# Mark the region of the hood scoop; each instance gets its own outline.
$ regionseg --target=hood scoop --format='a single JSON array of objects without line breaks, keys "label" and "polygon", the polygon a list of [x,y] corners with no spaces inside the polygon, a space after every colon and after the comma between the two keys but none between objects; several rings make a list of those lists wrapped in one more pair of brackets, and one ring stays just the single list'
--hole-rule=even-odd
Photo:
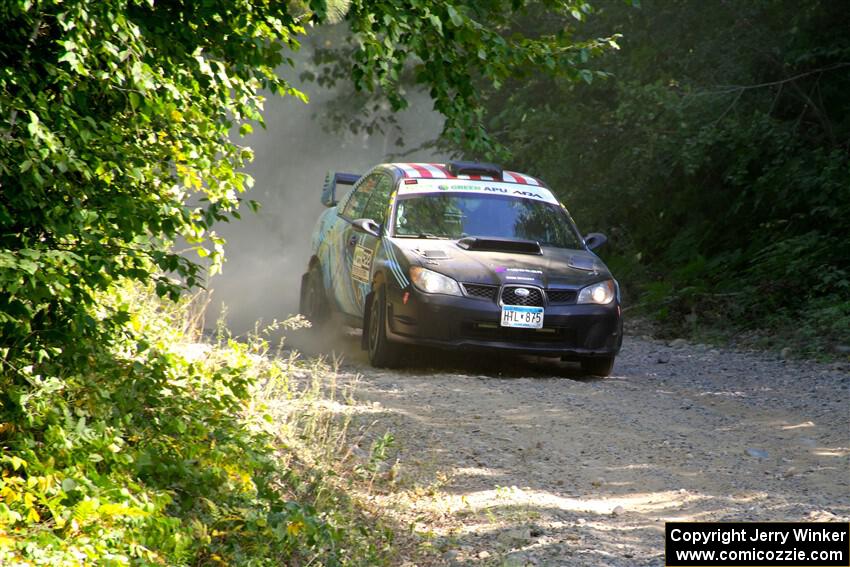
[{"label": "hood scoop", "polygon": [[538,242],[534,241],[514,239],[493,238],[471,237],[466,237],[457,241],[457,245],[465,250],[474,251],[487,251],[542,255],[542,251]]},{"label": "hood scoop", "polygon": [[417,249],[417,253],[421,256],[428,259],[441,260],[450,259],[450,257],[444,250],[438,249],[427,250]]},{"label": "hood scoop", "polygon": [[582,256],[574,256],[570,258],[568,263],[569,267],[580,270],[591,272],[597,272],[598,268],[596,262],[591,258],[586,257]]}]

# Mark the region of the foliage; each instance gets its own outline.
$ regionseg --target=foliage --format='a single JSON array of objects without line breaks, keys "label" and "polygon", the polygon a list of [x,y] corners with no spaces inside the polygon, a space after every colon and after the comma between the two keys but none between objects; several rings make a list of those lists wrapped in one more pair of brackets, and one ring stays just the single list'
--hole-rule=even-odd
[{"label": "foliage", "polygon": [[[579,41],[575,37],[576,26],[592,13],[592,6],[583,0],[490,0],[474,2],[427,2],[422,0],[382,1],[355,0],[350,3],[347,32],[316,52],[315,61],[320,67],[319,73],[305,72],[303,76],[326,86],[353,79],[356,93],[346,93],[326,119],[330,126],[373,131],[393,123],[392,113],[407,107],[406,88],[423,88],[427,90],[437,111],[445,117],[443,136],[456,146],[462,143],[470,154],[477,155],[501,152],[482,124],[482,93],[479,82],[497,89],[510,80],[521,80],[542,74],[556,76],[566,81],[586,80],[596,74],[586,66],[590,59],[616,47],[616,37],[609,34]],[[561,26],[529,30],[525,33],[510,33],[511,18],[530,11],[563,21]]]},{"label": "foliage", "polygon": [[[10,386],[5,376],[0,439],[4,446],[0,486],[0,563],[29,565],[220,564],[258,565],[301,564],[335,565],[383,563],[387,535],[379,527],[371,528],[348,509],[318,496],[333,489],[313,474],[287,465],[277,447],[297,440],[304,427],[274,420],[258,391],[285,392],[294,402],[304,397],[294,385],[291,371],[306,372],[289,361],[267,359],[268,343],[257,336],[245,343],[228,340],[216,346],[191,343],[196,337],[183,331],[190,303],[158,304],[151,290],[140,293],[128,284],[117,293],[97,298],[103,303],[119,303],[130,315],[130,331],[109,350],[96,351],[85,374],[58,379],[27,370],[32,388]],[[295,457],[304,460],[308,452],[299,450]]]},{"label": "foliage", "polygon": [[[201,282],[200,266],[169,248],[178,236],[216,267],[221,260],[221,241],[212,230],[213,223],[236,216],[241,194],[252,181],[238,170],[252,153],[230,140],[231,131],[251,132],[251,122],[262,123],[260,89],[302,97],[275,70],[290,61],[281,48],[297,49],[302,25],[347,13],[353,45],[354,69],[337,70],[334,78],[352,79],[357,88],[382,90],[396,110],[406,104],[399,75],[412,64],[416,82],[430,88],[437,108],[447,116],[446,134],[482,150],[491,147],[480,125],[480,98],[468,79],[475,74],[497,84],[512,76],[527,76],[540,68],[574,78],[587,72],[578,66],[608,44],[601,40],[572,43],[569,28],[533,37],[500,34],[508,14],[536,3],[498,0],[470,5],[410,1],[403,4],[374,1],[293,3],[213,0],[199,4],[190,2],[21,0],[0,6],[0,20],[8,32],[0,40],[0,134],[5,138],[0,150],[0,357],[12,369],[54,358],[65,366],[79,365],[87,355],[66,347],[81,340],[106,341],[127,320],[126,312],[111,312],[92,318],[93,298],[121,278],[156,281],[158,293],[172,296]],[[591,10],[583,0],[543,1],[542,6],[580,21]]]},{"label": "foliage", "polygon": [[[0,304],[3,359],[15,368],[64,353],[67,365],[80,353],[68,348],[79,338],[105,340],[128,316],[119,310],[94,320],[90,313],[98,292],[109,289],[119,278],[155,279],[159,293],[176,297],[181,289],[194,287],[200,279],[200,267],[168,248],[171,241],[180,235],[203,256],[212,256],[214,265],[221,260],[221,242],[211,230],[212,223],[234,214],[241,194],[251,181],[237,170],[252,153],[229,140],[230,127],[240,123],[242,132],[250,131],[248,120],[261,122],[259,88],[298,95],[274,70],[283,60],[279,42],[297,46],[293,36],[303,30],[284,8],[257,2],[250,11],[244,3],[64,2],[58,1],[3,3],[0,18],[6,31],[0,41],[0,130],[5,141],[0,146]],[[193,193],[201,197],[190,205],[186,199]],[[183,280],[169,278],[169,271]]]},{"label": "foliage", "polygon": [[[717,4],[677,0],[642,2],[639,9],[620,2],[604,2],[585,29],[591,35],[602,29],[622,34],[622,50],[593,61],[613,77],[580,85],[545,76],[510,83],[502,91],[488,93],[487,125],[498,140],[514,154],[515,167],[535,173],[552,185],[583,225],[608,231],[612,239],[604,253],[629,293],[630,303],[648,306],[673,334],[698,330],[697,320],[715,327],[774,329],[809,353],[849,342],[850,319],[838,308],[850,293],[850,108],[845,94],[850,86],[850,42],[846,33],[849,15],[838,3],[821,1],[743,0]],[[540,26],[540,17],[514,21],[519,30]],[[836,306],[831,316],[816,319],[809,315],[830,304]],[[796,328],[802,315],[807,325]]]},{"label": "foliage", "polygon": [[[259,427],[250,411],[259,370],[250,347],[233,343],[216,356],[198,360],[176,351],[178,318],[148,297],[136,302],[134,281],[173,299],[202,283],[202,267],[171,247],[182,241],[217,268],[223,246],[212,225],[233,217],[251,180],[239,169],[252,155],[232,139],[262,122],[263,91],[305,98],[280,75],[306,26],[346,18],[354,41],[354,71],[343,74],[361,89],[380,89],[398,109],[405,104],[399,74],[409,63],[448,118],[447,132],[477,147],[491,147],[480,125],[480,99],[467,80],[475,70],[492,82],[540,67],[576,75],[575,63],[603,49],[604,41],[571,43],[567,32],[531,37],[503,37],[488,26],[531,2],[444,3],[325,0],[221,0],[157,2],[150,0],[14,0],[0,4],[0,270],[0,559],[3,563],[72,564],[279,564],[380,562],[386,541],[381,533],[343,528],[332,510],[318,510],[290,468],[280,466],[271,437]],[[590,9],[582,0],[544,0],[541,5],[580,20]]]}]

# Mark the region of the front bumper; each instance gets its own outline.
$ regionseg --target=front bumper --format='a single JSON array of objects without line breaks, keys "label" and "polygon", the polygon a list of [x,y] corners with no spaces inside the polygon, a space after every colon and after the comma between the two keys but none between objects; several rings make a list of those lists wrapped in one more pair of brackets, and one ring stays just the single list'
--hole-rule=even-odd
[{"label": "front bumper", "polygon": [[[411,286],[406,290],[396,290],[390,293],[387,315],[387,335],[390,341],[451,349],[498,350],[535,355],[568,357],[613,356],[619,351],[622,341],[622,318],[620,305],[615,302],[610,305],[581,305],[573,304],[545,306],[543,328],[539,330],[500,327],[501,307],[494,301],[476,298],[423,293]],[[404,293],[410,294],[404,303]]]}]

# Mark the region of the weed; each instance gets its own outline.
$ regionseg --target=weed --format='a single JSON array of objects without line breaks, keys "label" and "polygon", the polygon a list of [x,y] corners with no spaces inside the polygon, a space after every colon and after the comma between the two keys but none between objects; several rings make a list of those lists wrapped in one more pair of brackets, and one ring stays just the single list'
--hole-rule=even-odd
[{"label": "weed", "polygon": [[[321,361],[302,362],[297,355],[277,359],[268,339],[271,331],[304,324],[298,320],[275,322],[237,342],[221,323],[215,344],[200,344],[199,296],[174,304],[157,301],[151,290],[126,285],[100,299],[106,307],[127,312],[126,334],[107,345],[90,345],[88,372],[68,375],[48,364],[22,369],[28,379],[25,387],[5,371],[0,376],[0,445],[0,563],[15,565],[143,564],[188,565],[228,564],[251,565],[308,564],[319,565],[369,565],[385,563],[392,539],[390,531],[363,515],[360,505],[336,487],[334,463],[345,443],[348,423],[328,408],[337,391],[335,372]],[[375,451],[378,456],[389,447],[391,436]]]}]

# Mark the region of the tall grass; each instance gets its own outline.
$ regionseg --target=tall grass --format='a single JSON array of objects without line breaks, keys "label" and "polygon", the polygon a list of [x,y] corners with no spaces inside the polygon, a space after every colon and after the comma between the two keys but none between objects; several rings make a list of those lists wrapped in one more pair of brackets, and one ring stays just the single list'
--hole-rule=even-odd
[{"label": "tall grass", "polygon": [[129,315],[123,336],[110,345],[91,345],[88,372],[68,376],[58,367],[29,368],[28,387],[20,388],[4,368],[0,381],[4,388],[0,410],[0,565],[381,565],[389,560],[391,535],[378,521],[364,514],[359,503],[344,491],[340,478],[354,470],[339,463],[347,457],[350,417],[336,411],[348,394],[339,388],[333,366],[322,360],[305,360],[270,343],[269,335],[304,323],[298,320],[284,321],[237,341],[222,330],[214,340],[203,342],[203,297],[188,298],[178,303],[161,303],[151,291],[127,284],[102,298],[102,305],[121,306]]}]

